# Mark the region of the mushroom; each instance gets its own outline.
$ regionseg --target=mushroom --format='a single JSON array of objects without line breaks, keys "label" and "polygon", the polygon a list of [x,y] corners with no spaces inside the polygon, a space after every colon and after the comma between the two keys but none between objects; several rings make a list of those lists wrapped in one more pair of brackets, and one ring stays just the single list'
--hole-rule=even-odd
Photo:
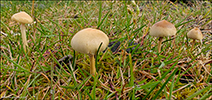
[{"label": "mushroom", "polygon": [[154,24],[150,29],[150,35],[152,36],[159,37],[158,50],[159,53],[161,50],[161,45],[163,37],[168,36],[172,36],[176,34],[176,30],[175,26],[171,23],[165,20],[161,20],[163,21],[160,21]]},{"label": "mushroom", "polygon": [[193,43],[191,49],[192,50],[195,43],[195,40],[199,40],[202,46],[202,41],[203,37],[202,33],[199,28],[196,27],[192,29],[187,33],[187,37],[193,39]]},{"label": "mushroom", "polygon": [[26,46],[28,46],[26,36],[26,29],[25,24],[29,24],[33,22],[33,20],[30,16],[30,14],[29,16],[26,12],[22,11],[22,12],[17,13],[12,16],[11,19],[20,23],[21,23],[20,27],[22,36],[23,47],[25,52],[26,52]]},{"label": "mushroom", "polygon": [[102,42],[101,48],[100,46],[99,52],[103,51],[104,50],[105,50],[109,43],[109,39],[107,35],[103,32],[101,30],[89,28],[84,28],[86,29],[81,30],[74,35],[71,41],[71,45],[73,49],[81,53],[88,54],[90,59],[90,73],[91,75],[95,75],[96,72],[95,63],[94,55],[96,54],[99,47]]}]

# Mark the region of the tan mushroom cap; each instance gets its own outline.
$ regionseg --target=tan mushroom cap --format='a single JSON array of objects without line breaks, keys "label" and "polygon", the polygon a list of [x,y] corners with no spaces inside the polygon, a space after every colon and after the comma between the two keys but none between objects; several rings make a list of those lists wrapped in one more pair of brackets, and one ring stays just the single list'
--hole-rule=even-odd
[{"label": "tan mushroom cap", "polygon": [[154,24],[150,29],[150,35],[152,36],[159,37],[172,36],[176,34],[176,30],[175,26],[171,23],[165,20],[161,20],[163,21],[160,21]]},{"label": "tan mushroom cap", "polygon": [[107,35],[103,32],[97,29],[88,28],[84,28],[86,29],[81,30],[74,35],[71,41],[71,45],[73,49],[81,53],[95,55],[101,43],[103,43],[99,51],[101,51],[105,50],[109,43],[109,39]]},{"label": "tan mushroom cap", "polygon": [[202,40],[203,38],[202,32],[201,32],[199,28],[196,27],[194,28],[187,33],[187,37],[193,39]]},{"label": "tan mushroom cap", "polygon": [[33,20],[30,15],[29,16],[26,12],[22,11],[22,12],[17,13],[12,16],[11,19],[18,22],[26,24],[29,24],[33,22]]}]

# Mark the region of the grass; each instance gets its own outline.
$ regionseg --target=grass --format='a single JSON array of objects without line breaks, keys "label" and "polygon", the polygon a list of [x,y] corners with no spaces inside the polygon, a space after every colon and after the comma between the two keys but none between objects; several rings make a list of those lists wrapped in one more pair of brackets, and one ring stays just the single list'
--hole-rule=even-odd
[{"label": "grass", "polygon": [[[5,99],[17,98],[24,99],[24,98],[31,99],[84,99],[139,99],[189,99],[187,100],[196,99],[212,99],[211,92],[212,94],[212,59],[211,53],[212,41],[211,43],[212,4],[207,1],[195,1],[191,7],[181,2],[177,3],[162,1],[135,1],[140,8],[140,13],[136,13],[135,6],[129,2],[119,1],[107,1],[103,2],[99,1],[94,2],[90,1],[35,1],[33,18],[35,23],[27,25],[27,38],[29,46],[27,52],[24,52],[21,39],[20,32],[19,23],[11,21],[11,16],[20,11],[24,11],[31,15],[32,1],[1,1],[1,45],[0,94],[0,98]],[[110,39],[110,43],[115,42],[113,46],[109,47],[103,52],[99,52],[96,57],[97,62],[96,66],[98,75],[94,77],[90,76],[89,71],[89,61],[88,56],[74,51],[71,47],[70,40],[77,31],[88,27],[100,29],[108,35]],[[154,23],[164,19],[173,23],[177,29],[177,33],[176,37],[168,37],[163,40],[162,45],[162,49],[160,53],[157,52],[157,38],[148,35],[150,28]],[[199,26],[204,36],[202,47],[197,41],[193,51],[190,51],[192,39],[186,39],[186,33],[195,26]],[[110,50],[119,40],[120,44],[116,51]],[[175,48],[173,48],[173,38],[175,42]],[[33,33],[35,33],[35,42],[33,39]]]}]

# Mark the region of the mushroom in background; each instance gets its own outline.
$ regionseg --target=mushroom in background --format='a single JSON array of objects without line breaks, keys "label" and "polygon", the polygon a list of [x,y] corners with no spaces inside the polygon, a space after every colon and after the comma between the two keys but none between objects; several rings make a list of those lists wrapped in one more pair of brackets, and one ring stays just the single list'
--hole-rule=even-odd
[{"label": "mushroom in background", "polygon": [[187,37],[193,39],[193,43],[191,49],[192,51],[195,43],[195,40],[199,40],[202,46],[202,41],[203,37],[202,33],[199,28],[196,27],[192,29],[187,33]]},{"label": "mushroom in background", "polygon": [[102,42],[101,48],[100,46],[99,52],[103,51],[104,50],[105,50],[109,43],[109,39],[107,35],[103,32],[97,29],[87,28],[82,30],[81,30],[74,35],[71,41],[71,45],[73,49],[81,53],[88,54],[90,59],[90,73],[91,75],[95,75],[96,72],[95,63],[94,55],[96,54],[99,47]]},{"label": "mushroom in background", "polygon": [[163,37],[168,36],[172,36],[176,34],[176,30],[175,26],[171,23],[165,20],[161,20],[163,21],[160,21],[154,24],[150,29],[150,35],[152,36],[159,37],[158,50],[159,53],[161,50],[161,45]]},{"label": "mushroom in background", "polygon": [[20,23],[21,23],[20,27],[21,31],[23,46],[25,53],[26,51],[26,46],[28,46],[26,36],[26,29],[25,24],[30,24],[34,21],[33,20],[30,15],[29,16],[26,12],[22,11],[22,12],[17,13],[12,16],[11,19]]}]

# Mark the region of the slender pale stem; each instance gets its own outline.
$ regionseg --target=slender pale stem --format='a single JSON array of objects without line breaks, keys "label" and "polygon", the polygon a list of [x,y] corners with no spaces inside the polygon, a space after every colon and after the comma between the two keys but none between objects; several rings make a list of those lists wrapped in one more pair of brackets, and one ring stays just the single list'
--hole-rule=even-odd
[{"label": "slender pale stem", "polygon": [[24,23],[20,23],[22,24],[20,26],[22,39],[24,51],[26,52],[26,46],[28,46],[26,36],[26,29]]},{"label": "slender pale stem", "polygon": [[95,75],[96,71],[95,64],[95,60],[94,55],[89,54],[91,55],[89,55],[90,61],[90,73],[91,75]]},{"label": "slender pale stem", "polygon": [[201,54],[201,59],[203,59],[202,46],[203,42],[202,44],[202,40],[200,40],[201,46],[200,44],[200,49],[199,50]]},{"label": "slender pale stem", "polygon": [[158,50],[159,53],[161,50],[161,46],[163,37],[159,37]]},{"label": "slender pale stem", "polygon": [[192,48],[191,46],[191,50],[192,52],[195,44],[195,39],[193,39]]},{"label": "slender pale stem", "polygon": [[202,40],[200,40],[201,46],[202,46],[203,42],[202,44]]}]

